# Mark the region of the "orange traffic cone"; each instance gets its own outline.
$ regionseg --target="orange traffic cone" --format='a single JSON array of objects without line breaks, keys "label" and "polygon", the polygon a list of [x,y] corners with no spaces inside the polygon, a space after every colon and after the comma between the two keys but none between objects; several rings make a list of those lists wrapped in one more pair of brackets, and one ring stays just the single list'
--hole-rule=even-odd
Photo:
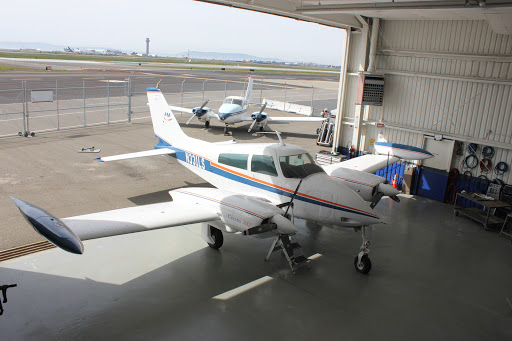
[{"label": "orange traffic cone", "polygon": [[395,174],[392,180],[392,185],[391,183],[392,187],[394,187],[396,190],[397,188],[397,174]]}]

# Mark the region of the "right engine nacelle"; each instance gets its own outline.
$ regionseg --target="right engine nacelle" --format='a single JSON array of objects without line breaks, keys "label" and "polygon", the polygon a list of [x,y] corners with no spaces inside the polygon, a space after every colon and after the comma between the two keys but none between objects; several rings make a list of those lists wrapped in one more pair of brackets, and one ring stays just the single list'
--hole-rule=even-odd
[{"label": "right engine nacelle", "polygon": [[375,196],[380,193],[386,196],[394,197],[401,192],[389,185],[387,179],[376,175],[356,170],[345,168],[337,168],[329,175],[333,178],[349,187],[361,196],[366,201],[374,201]]}]

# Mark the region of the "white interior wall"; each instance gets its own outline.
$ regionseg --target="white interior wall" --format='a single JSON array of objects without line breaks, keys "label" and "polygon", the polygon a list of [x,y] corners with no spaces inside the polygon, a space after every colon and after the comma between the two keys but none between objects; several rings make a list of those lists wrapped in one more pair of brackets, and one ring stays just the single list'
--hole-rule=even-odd
[{"label": "white interior wall", "polygon": [[[376,64],[376,73],[385,73],[385,84],[384,103],[382,107],[369,106],[368,121],[384,121],[386,128],[380,128],[368,125],[362,131],[366,135],[365,150],[370,150],[369,141],[381,132],[388,141],[423,147],[423,134],[441,134],[445,137],[495,147],[496,153],[492,162],[506,161],[512,168],[512,36],[494,33],[485,21],[385,21],[381,21]],[[361,39],[351,39],[348,84],[343,116],[348,120],[353,119],[357,89],[358,53]],[[507,183],[512,183],[512,169],[500,177]],[[352,133],[344,133],[341,145],[346,146],[352,137]],[[460,160],[454,158],[451,166],[459,168]],[[480,168],[472,170],[474,176],[480,175]]]}]

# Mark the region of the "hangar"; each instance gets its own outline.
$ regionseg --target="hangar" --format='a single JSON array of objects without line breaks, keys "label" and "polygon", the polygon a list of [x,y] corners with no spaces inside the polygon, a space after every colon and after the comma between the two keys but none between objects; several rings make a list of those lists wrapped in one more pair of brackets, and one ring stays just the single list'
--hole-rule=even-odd
[{"label": "hangar", "polygon": [[[346,39],[340,47],[345,53],[340,76],[340,84],[337,110],[343,114],[337,116],[333,151],[346,152],[352,145],[356,152],[373,151],[373,143],[380,135],[390,142],[409,144],[435,152],[438,157],[425,163],[421,178],[435,182],[435,188],[418,185],[423,195],[439,200],[444,198],[450,169],[456,168],[475,182],[495,181],[502,185],[512,183],[512,172],[495,171],[497,163],[501,169],[512,160],[512,1],[487,0],[433,1],[368,1],[362,0],[340,1],[256,1],[203,1],[210,3],[231,6],[340,28],[346,30]],[[492,150],[493,156],[491,163],[481,167],[475,166]],[[472,153],[470,145],[477,148],[476,153]],[[470,154],[475,154],[478,159],[468,158]],[[394,172],[403,178],[403,172]]]},{"label": "hangar", "polygon": [[[478,145],[478,161],[482,158],[483,147],[493,147],[493,166],[499,161],[510,164],[512,117],[510,109],[511,17],[509,1],[250,1],[205,1],[335,26],[348,31],[345,43],[346,61],[341,72],[336,137],[333,149],[344,152],[353,145],[359,153],[372,150],[372,141],[381,135],[389,141],[421,147],[442,155],[435,164],[422,165],[420,177],[426,181],[415,189],[422,195],[396,205],[378,206],[377,211],[391,222],[378,231],[375,251],[380,261],[371,276],[347,276],[347,256],[353,253],[344,247],[358,239],[352,232],[301,229],[306,250],[318,250],[309,276],[294,276],[289,271],[261,264],[261,242],[249,240],[238,244],[234,237],[227,237],[230,248],[212,256],[194,230],[180,229],[139,234],[136,239],[126,236],[89,242],[88,248],[94,251],[80,258],[47,253],[2,267],[3,278],[19,278],[25,287],[23,299],[11,288],[2,329],[8,338],[43,339],[123,338],[130,339],[304,339],[411,339],[453,338],[462,339],[509,339],[512,335],[512,308],[510,242],[456,218],[444,203],[423,198],[444,196],[450,169],[461,164],[471,154],[467,147]],[[365,83],[382,86],[382,103],[366,103],[362,98]],[[505,183],[510,183],[510,171],[495,176]],[[467,168],[473,179],[480,175],[480,168]],[[51,267],[58,260],[59,268]],[[16,305],[21,300],[26,306]]]}]

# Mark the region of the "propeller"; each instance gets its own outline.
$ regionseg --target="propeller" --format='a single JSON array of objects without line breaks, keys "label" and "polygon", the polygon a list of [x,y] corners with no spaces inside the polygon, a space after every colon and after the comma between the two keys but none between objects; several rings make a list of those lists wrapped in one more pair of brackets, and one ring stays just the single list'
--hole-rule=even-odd
[{"label": "propeller", "polygon": [[260,118],[260,116],[266,107],[267,104],[265,103],[260,110],[258,114],[254,116],[254,119],[250,126],[250,129],[249,127],[248,132],[251,132],[254,127],[254,126],[257,122],[258,118]]},{"label": "propeller", "polygon": [[210,100],[206,100],[201,106],[200,108],[193,109],[193,114],[186,123],[187,126],[190,123],[194,117],[198,116],[198,114],[202,113],[203,109],[209,101]]},{"label": "propeller", "polygon": [[278,205],[279,209],[287,205],[287,208],[284,215],[280,214],[275,214],[271,219],[266,219],[259,225],[248,229],[243,231],[243,235],[250,235],[263,233],[275,230],[280,234],[289,235],[297,232],[297,228],[287,216],[289,210],[292,205],[293,207],[293,202],[300,187],[303,179],[301,179],[289,202]]}]

